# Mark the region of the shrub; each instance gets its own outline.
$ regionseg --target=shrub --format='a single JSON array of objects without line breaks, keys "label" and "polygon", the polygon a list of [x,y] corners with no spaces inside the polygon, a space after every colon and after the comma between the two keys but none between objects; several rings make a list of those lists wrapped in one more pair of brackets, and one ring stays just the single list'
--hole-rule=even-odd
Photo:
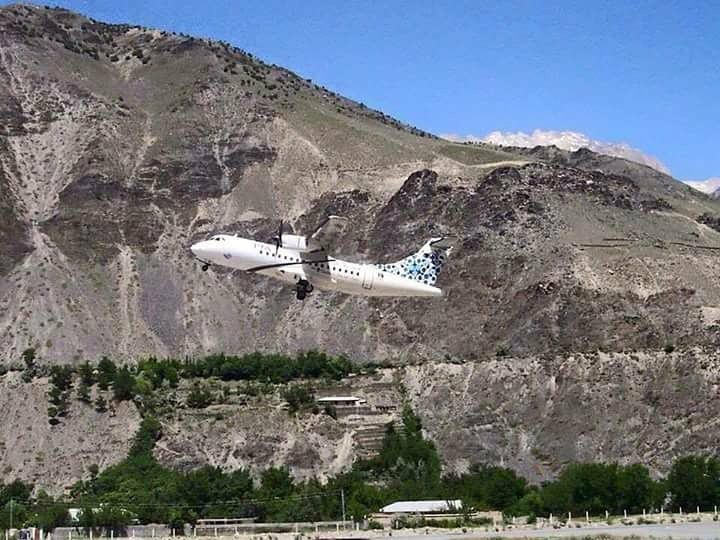
[{"label": "shrub", "polygon": [[96,412],[101,413],[103,413],[107,411],[107,402],[105,398],[101,395],[100,395],[96,398],[95,403],[95,408]]},{"label": "shrub", "polygon": [[78,366],[78,372],[80,379],[81,384],[83,384],[89,387],[95,384],[96,378],[93,366],[87,361]]},{"label": "shrub", "polygon": [[186,400],[186,405],[191,408],[198,409],[206,408],[208,406],[213,403],[213,395],[209,388],[204,384],[197,382],[195,382]]},{"label": "shrub", "polygon": [[295,385],[291,385],[282,391],[282,397],[288,404],[288,409],[291,414],[311,408],[315,403],[315,398],[314,389],[308,385],[303,385],[297,384]]}]

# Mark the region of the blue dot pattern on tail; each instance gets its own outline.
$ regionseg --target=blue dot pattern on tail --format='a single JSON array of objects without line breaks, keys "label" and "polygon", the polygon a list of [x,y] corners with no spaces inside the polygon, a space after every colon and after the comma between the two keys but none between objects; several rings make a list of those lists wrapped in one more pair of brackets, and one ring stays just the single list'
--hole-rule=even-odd
[{"label": "blue dot pattern on tail", "polygon": [[394,263],[377,265],[380,270],[406,278],[412,279],[428,285],[434,285],[438,279],[439,273],[443,265],[446,261],[450,250],[445,248],[435,248],[432,244],[441,239],[432,239],[425,244],[418,252],[406,258]]}]

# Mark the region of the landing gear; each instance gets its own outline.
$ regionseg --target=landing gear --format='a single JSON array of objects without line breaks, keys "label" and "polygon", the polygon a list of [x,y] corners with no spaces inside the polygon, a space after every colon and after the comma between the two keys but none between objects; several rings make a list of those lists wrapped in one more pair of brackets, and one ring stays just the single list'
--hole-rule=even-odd
[{"label": "landing gear", "polygon": [[209,265],[207,264],[203,264],[201,267],[202,271],[205,272],[209,269]]},{"label": "landing gear", "polygon": [[315,288],[306,280],[302,279],[297,282],[295,287],[296,295],[297,300],[304,300],[307,294],[311,293]]}]

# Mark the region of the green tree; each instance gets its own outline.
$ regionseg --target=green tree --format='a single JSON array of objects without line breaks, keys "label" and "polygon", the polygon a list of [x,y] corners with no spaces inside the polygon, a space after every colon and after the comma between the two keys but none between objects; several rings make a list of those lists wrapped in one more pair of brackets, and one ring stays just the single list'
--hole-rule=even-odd
[{"label": "green tree", "polygon": [[88,404],[92,402],[89,386],[85,383],[81,381],[78,385],[76,393],[77,399],[84,403]]},{"label": "green tree", "polygon": [[459,497],[471,505],[477,507],[498,510],[506,510],[517,504],[527,494],[527,487],[526,480],[516,474],[513,470],[499,467],[481,466],[470,467],[470,472],[461,477],[452,479],[445,479],[446,489],[446,496],[453,499]]},{"label": "green tree", "polygon": [[50,384],[50,388],[48,392],[48,398],[51,405],[48,409],[48,415],[50,418],[50,423],[54,425],[58,423],[57,417],[65,417],[69,411],[70,396],[72,385],[73,370],[71,366],[53,366],[51,369]]},{"label": "green tree", "polygon": [[147,455],[151,455],[156,442],[162,436],[162,427],[159,421],[152,417],[145,417],[141,422],[140,427],[134,438],[130,452],[130,456]]},{"label": "green tree", "polygon": [[95,529],[97,525],[95,515],[96,513],[93,507],[89,505],[85,505],[87,506],[83,506],[77,518],[77,527],[85,531],[86,534]]},{"label": "green tree", "polygon": [[97,381],[101,390],[108,390],[114,379],[117,371],[117,368],[113,362],[107,357],[103,355],[98,365],[98,370]]},{"label": "green tree", "polygon": [[407,404],[402,411],[402,430],[397,430],[392,424],[388,426],[383,445],[378,457],[372,460],[368,464],[378,477],[389,479],[392,487],[399,497],[406,498],[431,497],[437,496],[440,491],[440,478],[441,468],[440,459],[434,444],[430,441],[424,439],[422,432],[422,421]]},{"label": "green tree", "polygon": [[716,458],[708,458],[701,456],[687,456],[676,459],[667,478],[667,488],[670,493],[673,506],[691,510],[698,506],[706,509],[720,503],[720,467]]},{"label": "green tree", "polygon": [[294,482],[287,467],[271,467],[262,472],[261,479],[261,489],[262,497],[286,497],[292,494],[294,487]]},{"label": "green tree", "polygon": [[617,502],[618,507],[631,513],[640,513],[645,509],[650,510],[657,507],[660,501],[657,500],[657,487],[656,483],[650,476],[649,470],[644,465],[634,464],[624,467],[620,467],[617,472]]},{"label": "green tree", "polygon": [[33,346],[24,350],[21,355],[25,368],[23,372],[22,379],[25,382],[29,382],[33,380],[36,375],[37,367],[36,361],[37,357],[36,354],[36,350]]},{"label": "green tree", "polygon": [[117,401],[128,401],[133,399],[136,393],[135,380],[127,367],[123,367],[117,371],[112,382],[114,399]]},{"label": "green tree", "polygon": [[97,509],[94,510],[95,514],[94,518],[95,526],[104,528],[107,536],[112,532],[117,537],[126,536],[125,532],[126,528],[131,522],[134,516],[132,512],[124,507],[124,503],[120,501],[111,500],[107,502],[100,503]]},{"label": "green tree", "polygon": [[78,373],[80,378],[80,382],[88,387],[90,387],[94,385],[96,381],[95,368],[88,362],[86,361],[78,366]]},{"label": "green tree", "polygon": [[33,506],[34,514],[28,523],[41,529],[47,533],[58,527],[67,525],[69,521],[69,517],[67,509],[61,504],[57,502],[43,491],[39,491]]}]

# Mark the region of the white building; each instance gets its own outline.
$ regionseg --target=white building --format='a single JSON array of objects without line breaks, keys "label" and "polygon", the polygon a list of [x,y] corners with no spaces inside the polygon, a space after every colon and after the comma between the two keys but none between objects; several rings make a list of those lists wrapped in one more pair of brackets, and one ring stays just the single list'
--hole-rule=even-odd
[{"label": "white building", "polygon": [[317,398],[317,403],[320,405],[345,406],[361,406],[367,404],[367,400],[354,396],[329,396],[325,397]]},{"label": "white building", "polygon": [[388,505],[380,509],[380,513],[387,514],[421,514],[444,513],[454,513],[462,511],[462,500],[422,500],[420,501],[399,501]]}]

